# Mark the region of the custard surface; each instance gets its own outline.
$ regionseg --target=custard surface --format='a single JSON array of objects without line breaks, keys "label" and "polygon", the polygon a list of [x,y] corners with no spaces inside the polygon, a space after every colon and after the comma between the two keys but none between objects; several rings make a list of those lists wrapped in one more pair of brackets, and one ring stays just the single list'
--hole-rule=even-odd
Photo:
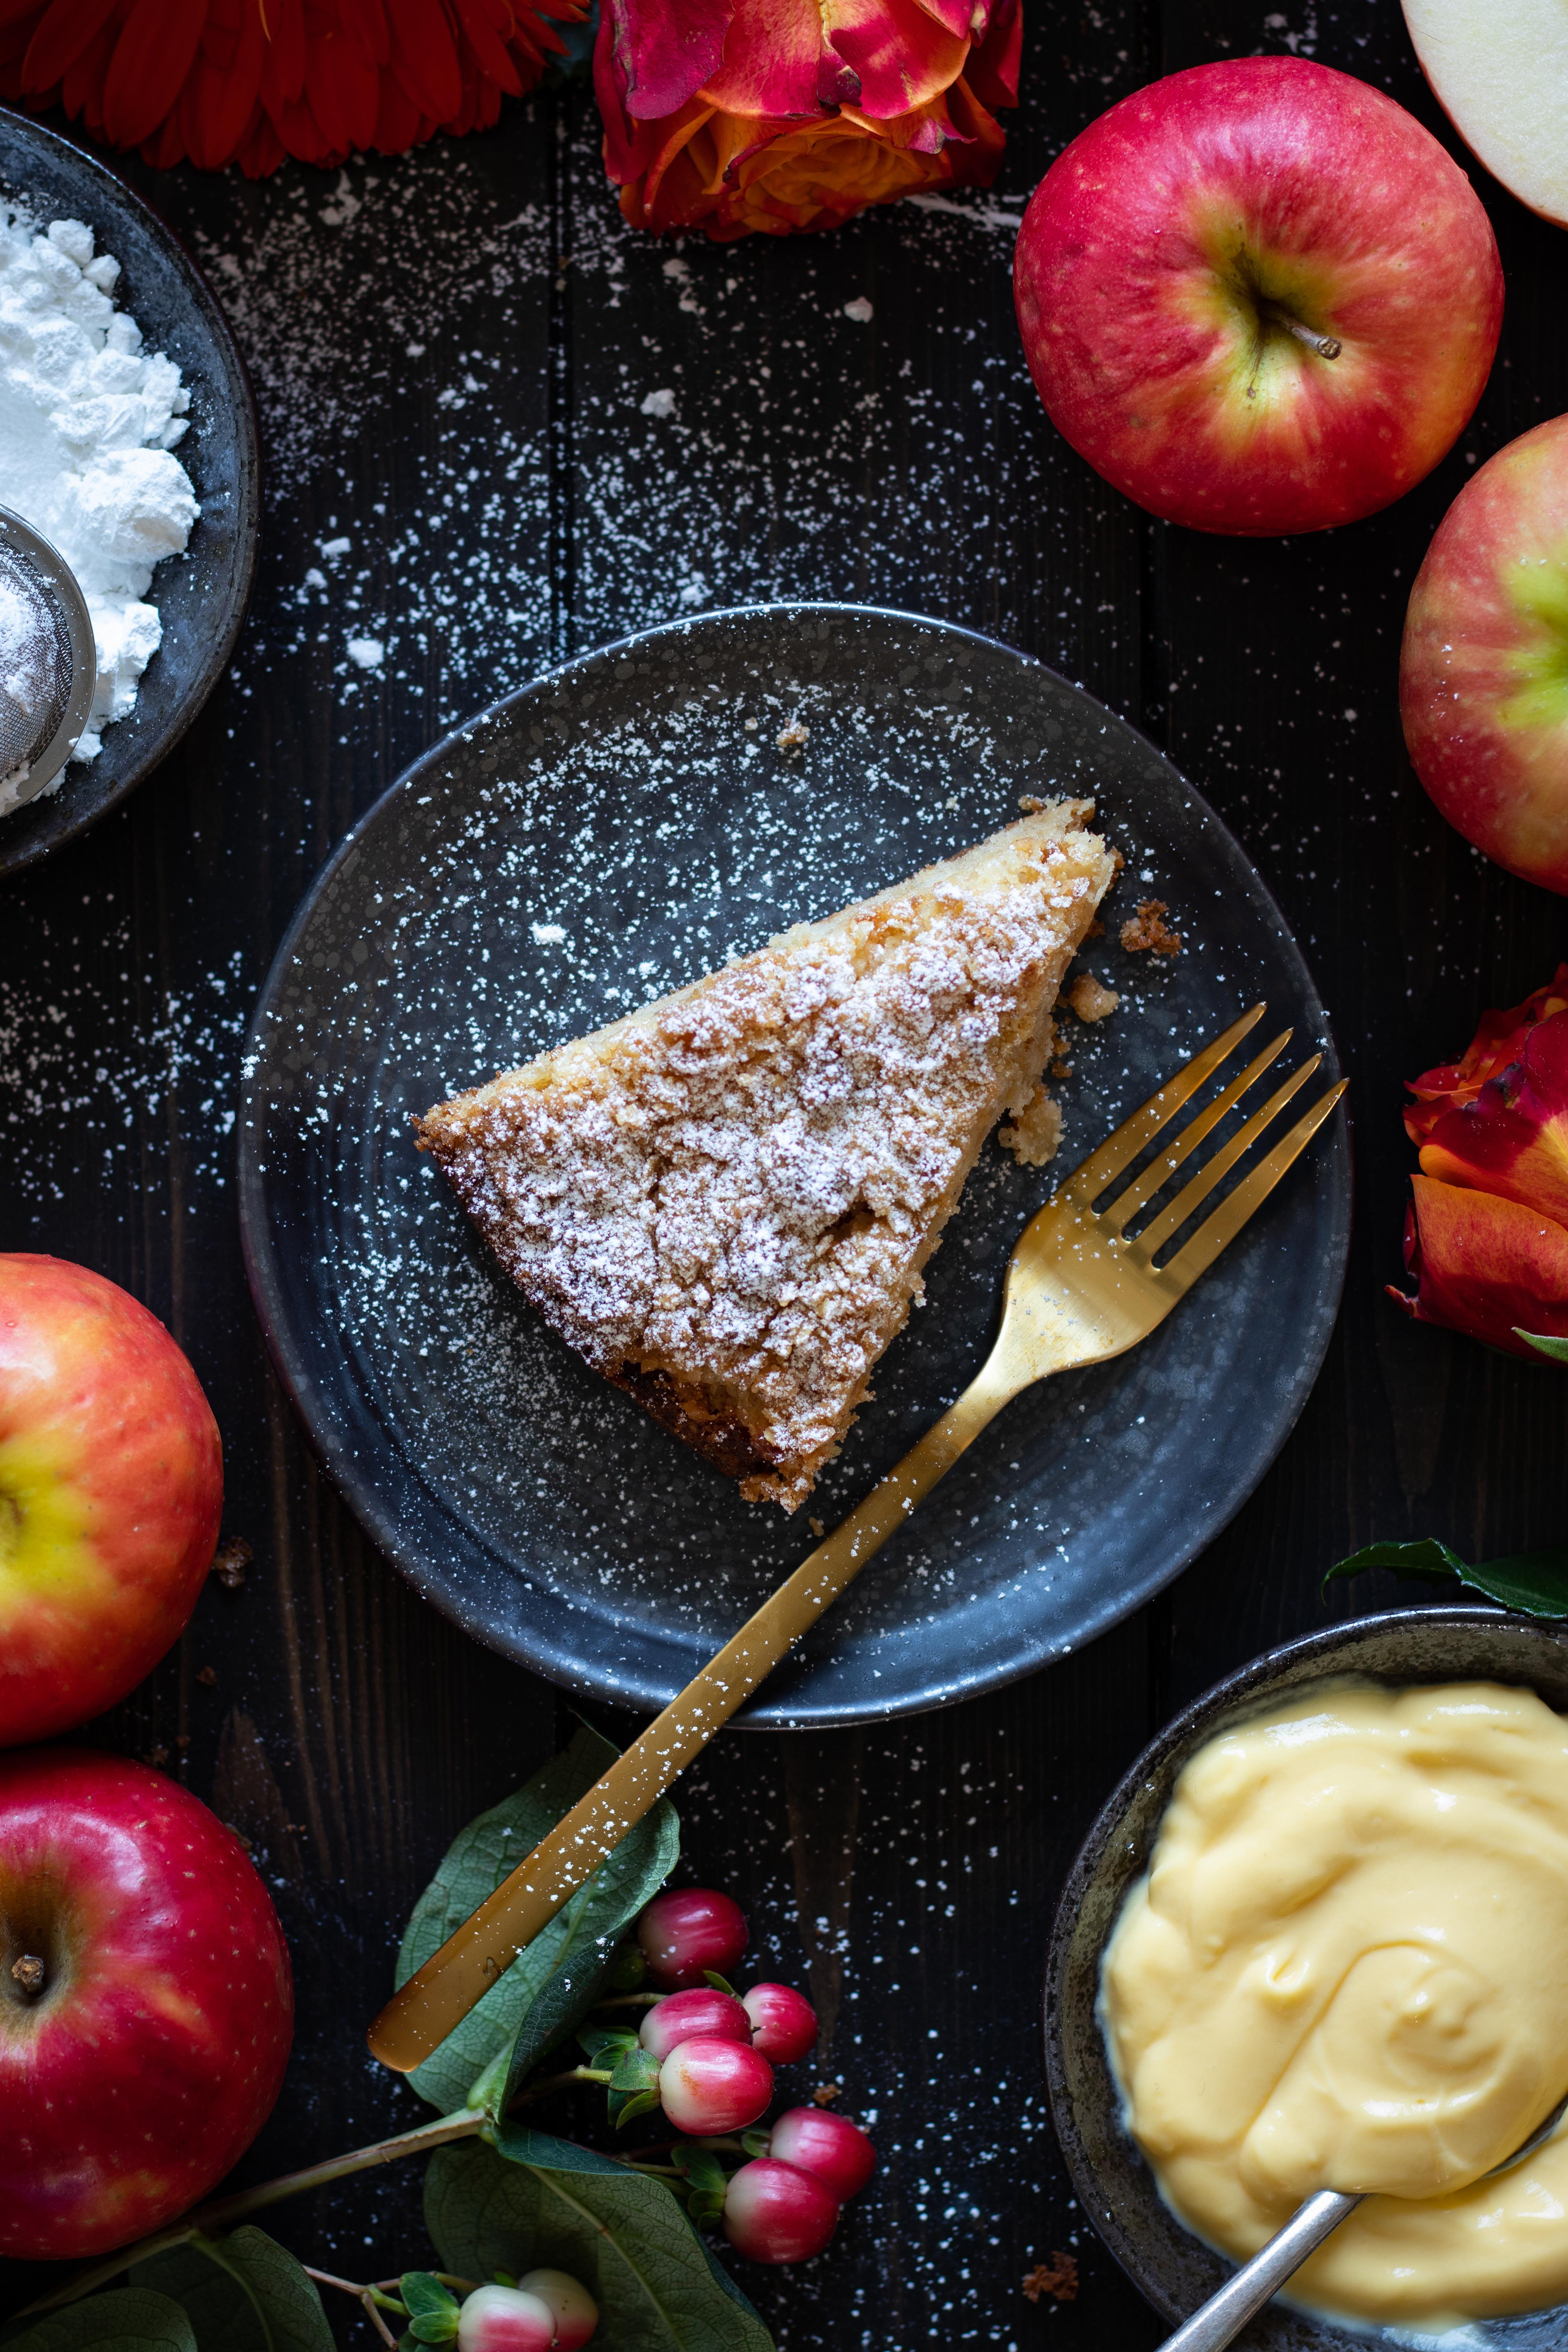
[{"label": "custard surface", "polygon": [[1291,2299],[1326,2312],[1426,2330],[1568,2300],[1568,2132],[1497,2181],[1478,2178],[1517,2147],[1568,2089],[1568,1725],[1530,1692],[1478,1683],[1407,1689],[1332,1685],[1216,1736],[1187,1763],[1160,1830],[1149,1872],[1130,1894],[1104,1957],[1100,2015],[1129,2121],[1171,2207],[1201,2237],[1239,2260],[1252,2254],[1319,2188],[1373,2192],[1296,2277]]}]

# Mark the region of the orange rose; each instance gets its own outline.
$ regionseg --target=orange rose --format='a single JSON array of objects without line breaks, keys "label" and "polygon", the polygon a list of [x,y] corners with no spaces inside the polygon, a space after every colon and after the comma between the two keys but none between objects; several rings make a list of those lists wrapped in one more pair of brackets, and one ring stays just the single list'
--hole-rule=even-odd
[{"label": "orange rose", "polygon": [[519,95],[537,83],[549,58],[564,49],[556,26],[581,23],[587,0],[0,0],[0,98],[37,109],[60,104],[95,136],[165,168],[184,159],[213,171],[237,159],[251,178],[270,173],[289,154],[319,165],[337,165],[358,148],[399,152],[443,129],[458,133],[494,123],[504,94]]},{"label": "orange rose", "polygon": [[1415,1319],[1445,1324],[1514,1354],[1563,1359],[1568,1334],[1568,966],[1518,1007],[1487,1012],[1465,1056],[1410,1083],[1405,1126],[1420,1149],[1421,1173],[1413,1179],[1414,1200],[1406,1222],[1405,1258],[1418,1286],[1415,1294],[1390,1293]]},{"label": "orange rose", "polygon": [[1005,136],[989,109],[1016,102],[1022,0],[604,0],[594,66],[607,168],[632,224],[663,233],[701,226],[715,239],[835,226],[866,207],[921,189],[989,184],[999,163]]}]

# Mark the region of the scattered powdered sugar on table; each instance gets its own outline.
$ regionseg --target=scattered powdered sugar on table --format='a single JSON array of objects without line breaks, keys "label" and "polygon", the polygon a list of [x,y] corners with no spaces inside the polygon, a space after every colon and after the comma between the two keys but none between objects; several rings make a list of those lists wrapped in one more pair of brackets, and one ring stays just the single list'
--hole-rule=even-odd
[{"label": "scattered powdered sugar on table", "polygon": [[157,564],[184,550],[200,509],[188,477],[172,452],[184,434],[189,396],[175,363],[162,352],[146,353],[138,322],[110,299],[121,267],[111,255],[95,256],[93,231],[79,220],[55,220],[42,235],[13,206],[0,204],[0,499],[52,543],[72,569],[86,600],[97,643],[98,677],[92,709],[72,759],[90,761],[101,750],[101,730],[132,710],[141,677],[163,639],[159,610],[146,599]]}]

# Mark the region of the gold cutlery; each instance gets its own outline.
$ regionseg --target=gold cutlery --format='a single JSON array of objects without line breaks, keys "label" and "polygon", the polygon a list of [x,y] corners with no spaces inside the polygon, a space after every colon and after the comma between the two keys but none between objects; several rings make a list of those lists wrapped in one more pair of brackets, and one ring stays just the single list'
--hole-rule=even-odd
[{"label": "gold cutlery", "polygon": [[1006,1270],[1001,1328],[991,1354],[973,1381],[908,1454],[791,1575],[538,1846],[395,1994],[370,2028],[371,2051],[393,2070],[410,2071],[430,2054],[729,1719],[1010,1400],[1048,1374],[1105,1360],[1129,1349],[1153,1331],[1253,1215],[1332,1110],[1346,1082],[1331,1086],[1161,1265],[1154,1261],[1320,1066],[1321,1055],[1306,1060],[1133,1236],[1126,1230],[1284,1050],[1291,1032],[1278,1035],[1110,1199],[1099,1202],[1257,1025],[1266,1008],[1257,1005],[1177,1072],[1072,1173],[1023,1230]]}]

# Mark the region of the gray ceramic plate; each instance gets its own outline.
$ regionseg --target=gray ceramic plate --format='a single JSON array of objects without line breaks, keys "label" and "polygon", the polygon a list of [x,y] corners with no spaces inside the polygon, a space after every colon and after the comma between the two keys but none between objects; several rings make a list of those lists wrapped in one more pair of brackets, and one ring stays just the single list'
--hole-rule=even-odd
[{"label": "gray ceramic plate", "polygon": [[256,561],[259,497],[257,424],[244,366],[214,296],[182,246],[145,204],[93,155],[25,117],[0,109],[0,195],[39,219],[78,217],[93,228],[99,250],[111,252],[123,265],[115,302],[137,319],[148,344],[176,360],[191,394],[190,428],[177,448],[203,507],[185,552],[159,567],[151,593],[162,614],[164,641],[142,677],[134,711],[105,730],[100,755],[89,763],[68,762],[60,788],[0,820],[0,876],[18,872],[79,834],[126,796],[165,757],[199,712],[228,660],[244,617]]},{"label": "gray ceramic plate", "polygon": [[[1188,2232],[1163,2202],[1149,2168],[1125,2129],[1095,2010],[1103,1948],[1129,1888],[1145,1869],[1159,1824],[1185,1760],[1225,1724],[1323,1678],[1353,1675],[1402,1685],[1479,1678],[1532,1687],[1553,1708],[1568,1712],[1568,1629],[1481,1607],[1429,1607],[1389,1612],[1335,1626],[1264,1654],[1215,1686],[1173,1722],[1136,1761],[1097,1817],[1063,1889],[1053,1927],[1045,1993],[1046,2067],[1053,2120],[1084,2210],[1130,2277],[1167,2321],[1183,2319],[1216,2290],[1235,2267]],[[1354,2330],[1275,2305],[1252,2322],[1244,2341],[1258,2352],[1364,2352],[1368,2342],[1408,2347],[1413,2338],[1383,2329]],[[1568,2308],[1473,2324],[1453,2342],[1505,2352],[1558,2352],[1568,2338]]]},{"label": "gray ceramic plate", "polygon": [[[1074,1028],[1062,1166],[1069,1167],[1198,1045],[1259,996],[1336,1065],[1321,1003],[1276,907],[1233,838],[1158,752],[1085,694],[1014,652],[941,623],[851,607],[760,608],[678,624],[586,658],[513,696],[417,762],[365,818],[312,887],[263,990],[251,1040],[241,1130],[241,1212],[253,1291],[278,1363],[331,1472],[376,1538],[427,1596],[483,1639],[573,1687],[649,1709],[668,1700],[808,1548],[908,1447],[974,1372],[992,1335],[1007,1249],[1052,1182],[988,1145],[930,1272],[929,1302],[885,1358],[870,1406],[803,1512],[751,1505],[555,1340],[492,1266],[409,1133],[409,1114],[658,994],[787,925],[870,892],[1013,818],[1021,793],[1091,793],[1129,864],[1108,936],[1086,958],[1127,1000],[1100,1029]],[[752,1721],[800,1724],[857,1721],[942,1704],[1028,1671],[1113,1624],[1175,1575],[1226,1524],[1284,1442],[1320,1366],[1338,1303],[1349,1230],[1349,1145],[1338,1119],[1249,1230],[1150,1343],[1116,1363],[1060,1379],[1013,1403],[764,1693]],[[1116,927],[1142,897],[1165,899],[1187,947],[1169,961],[1123,953]],[[794,719],[810,728],[804,753],[781,754],[775,738]]]}]

